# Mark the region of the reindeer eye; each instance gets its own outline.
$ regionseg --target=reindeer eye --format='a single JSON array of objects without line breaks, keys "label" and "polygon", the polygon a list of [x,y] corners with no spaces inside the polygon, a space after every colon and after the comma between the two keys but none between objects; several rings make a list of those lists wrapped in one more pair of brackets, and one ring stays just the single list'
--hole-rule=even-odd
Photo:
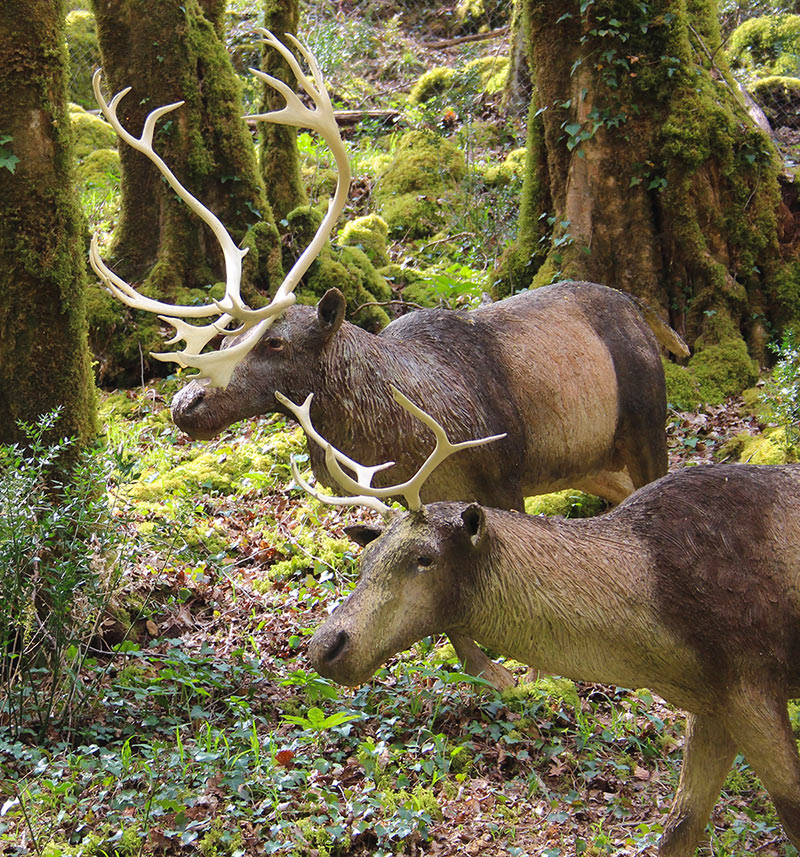
[{"label": "reindeer eye", "polygon": [[421,556],[417,558],[417,565],[421,568],[425,569],[430,568],[433,564],[433,558],[426,556]]},{"label": "reindeer eye", "polygon": [[272,337],[267,340],[267,346],[270,350],[275,351],[281,351],[284,346],[284,340],[279,337]]}]

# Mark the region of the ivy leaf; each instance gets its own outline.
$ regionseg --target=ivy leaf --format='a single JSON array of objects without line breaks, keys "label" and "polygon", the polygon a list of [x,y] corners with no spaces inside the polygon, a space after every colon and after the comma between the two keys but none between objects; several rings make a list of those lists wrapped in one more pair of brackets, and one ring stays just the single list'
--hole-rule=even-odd
[{"label": "ivy leaf", "polygon": [[15,171],[16,165],[19,161],[19,158],[12,153],[0,150],[0,168],[6,168],[13,174]]}]

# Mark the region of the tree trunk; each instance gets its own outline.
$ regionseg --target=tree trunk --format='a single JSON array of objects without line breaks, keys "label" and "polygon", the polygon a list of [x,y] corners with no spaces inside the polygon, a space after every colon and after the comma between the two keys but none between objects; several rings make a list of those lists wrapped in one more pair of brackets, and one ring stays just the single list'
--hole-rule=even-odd
[{"label": "tree trunk", "polygon": [[70,138],[66,96],[66,62],[63,3],[50,0],[6,0],[0,20],[0,190],[0,384],[0,443],[21,441],[17,420],[30,422],[60,406],[62,410],[53,437],[76,436],[80,444],[88,440],[96,430],[94,387],[87,341],[85,300],[86,282],[83,237],[84,221],[72,188]]},{"label": "tree trunk", "polygon": [[658,0],[647,5],[621,0],[520,0],[536,91],[529,122],[528,166],[518,242],[501,266],[499,290],[504,293],[562,278],[587,279],[624,289],[659,307],[689,342],[707,345],[746,335],[755,357],[764,358],[765,324],[785,322],[792,301],[781,300],[777,253],[778,162],[769,138],[752,124],[720,55],[716,5],[712,0],[696,0],[687,6],[674,0]]},{"label": "tree trunk", "polygon": [[[269,201],[277,222],[285,221],[288,213],[299,206],[307,204],[308,200],[301,180],[296,127],[267,123],[260,123],[260,159],[262,173]],[[263,0],[265,26],[281,41],[292,47],[285,34],[290,33],[296,36],[299,18],[299,0]],[[296,86],[295,78],[279,53],[271,47],[265,46],[262,55],[262,70],[288,84],[293,90]],[[285,99],[271,87],[264,84],[261,112],[282,109]]]},{"label": "tree trunk", "polygon": [[[184,105],[158,122],[153,145],[184,186],[219,217],[235,239],[251,250],[244,260],[242,292],[247,302],[259,304],[258,293],[270,294],[282,278],[280,242],[257,165],[254,146],[242,114],[241,88],[221,38],[225,3],[221,0],[164,0],[156,4],[143,0],[93,0],[104,67],[104,87],[108,96],[130,85],[133,90],[120,101],[118,114],[124,126],[138,137],[148,112],[161,105],[183,100]],[[190,292],[225,279],[221,249],[208,229],[168,187],[148,158],[121,144],[122,195],[120,217],[111,248],[104,254],[115,271],[129,283],[143,283],[142,291],[173,303],[207,301],[207,295]],[[93,297],[92,338],[104,380],[118,383],[133,380],[120,371],[124,365],[138,369],[140,351],[162,350],[157,320],[129,312],[111,304],[105,295]],[[126,337],[120,332],[134,326],[136,337]]]}]

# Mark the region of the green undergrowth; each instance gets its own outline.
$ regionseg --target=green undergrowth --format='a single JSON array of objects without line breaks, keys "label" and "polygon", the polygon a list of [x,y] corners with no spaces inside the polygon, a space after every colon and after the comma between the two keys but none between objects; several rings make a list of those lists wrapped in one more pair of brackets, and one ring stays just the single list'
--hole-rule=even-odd
[{"label": "green undergrowth", "polygon": [[[247,420],[210,442],[188,442],[169,421],[167,405],[181,379],[169,379],[142,389],[107,394],[102,404],[107,485],[117,509],[104,526],[120,528],[131,548],[107,559],[116,563],[106,645],[87,652],[76,673],[82,692],[66,719],[51,720],[44,741],[0,725],[0,852],[12,854],[20,841],[36,841],[39,854],[55,857],[165,857],[180,853],[229,857],[262,854],[341,857],[410,855],[454,847],[453,833],[493,844],[499,854],[575,854],[648,853],[657,841],[663,819],[657,807],[675,787],[682,740],[682,718],[646,691],[617,690],[533,673],[521,664],[507,662],[519,684],[501,695],[462,672],[450,646],[428,637],[378,670],[373,680],[355,689],[340,688],[312,671],[304,654],[308,636],[356,582],[357,552],[342,530],[359,516],[310,501],[293,484],[287,456],[306,454],[296,428],[277,418]],[[778,831],[761,787],[740,759],[729,780],[714,832],[732,853],[749,853]],[[589,501],[575,492],[562,492],[571,507]]]}]

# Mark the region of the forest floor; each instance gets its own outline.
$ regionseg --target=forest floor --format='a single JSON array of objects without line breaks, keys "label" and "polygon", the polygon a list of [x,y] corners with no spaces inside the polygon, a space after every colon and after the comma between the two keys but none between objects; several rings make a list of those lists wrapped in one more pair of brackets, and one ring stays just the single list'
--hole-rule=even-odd
[{"label": "forest floor", "polygon": [[[345,538],[343,526],[360,519],[360,513],[324,508],[293,485],[288,455],[306,455],[300,430],[277,417],[246,420],[209,442],[191,442],[170,423],[167,402],[181,381],[170,379],[102,397],[103,442],[96,469],[109,490],[114,551],[96,556],[96,566],[111,595],[98,627],[67,653],[68,668],[51,699],[48,674],[0,675],[9,703],[0,725],[0,855],[48,857],[254,857],[266,854],[318,857],[413,855],[508,857],[653,855],[677,783],[683,739],[683,716],[644,689],[622,689],[530,675],[522,664],[510,664],[519,686],[501,695],[463,674],[446,641],[430,638],[395,658],[359,689],[341,689],[312,672],[304,654],[310,633],[355,584],[358,550]],[[335,3],[341,27],[327,43],[325,26],[315,27],[313,49],[321,56],[334,44],[334,67],[359,75],[375,87],[365,106],[384,106],[426,68],[460,62],[465,46],[429,47],[452,32],[453,3],[422,10],[418,1],[383,3],[363,4],[382,25],[381,7],[411,9],[382,41],[364,18],[348,16],[359,4]],[[739,756],[713,814],[703,855],[794,857],[763,789]],[[757,434],[764,428],[738,398],[690,413],[669,410],[670,469],[716,460],[725,441],[744,431]],[[514,218],[501,216],[490,198],[471,196],[464,209],[474,220],[450,226],[464,236],[468,265],[477,270],[513,234]],[[524,118],[500,119],[496,102],[478,99],[485,118],[508,124],[505,150],[524,144]],[[461,122],[476,103],[458,105],[429,108],[425,121]],[[368,212],[370,181],[357,171],[350,215]],[[393,247],[396,261],[425,247]],[[483,44],[485,51],[506,51],[503,41]],[[472,155],[502,160],[502,150]],[[331,89],[348,91],[342,78]]]},{"label": "forest floor", "polygon": [[[361,515],[322,507],[295,488],[286,461],[288,453],[304,454],[299,431],[276,416],[240,423],[212,442],[191,442],[170,425],[165,408],[174,380],[108,396],[104,407],[109,448],[113,449],[114,518],[121,533],[116,591],[101,632],[75,674],[71,692],[36,736],[36,711],[28,710],[16,740],[0,740],[0,854],[57,857],[284,854],[335,857],[362,855],[485,855],[489,857],[655,854],[657,840],[677,782],[682,744],[682,715],[645,690],[626,690],[547,677],[532,681],[524,666],[510,663],[520,685],[500,695],[463,675],[448,646],[432,638],[391,660],[370,682],[356,689],[339,688],[312,673],[304,655],[308,636],[354,583],[357,551],[343,539],[343,526]],[[713,814],[709,855],[795,855],[785,840],[769,799],[743,760],[738,757]],[[712,461],[727,438],[762,428],[737,399],[690,414],[671,411],[668,426],[671,468]],[[265,474],[250,471],[258,451]]]}]

